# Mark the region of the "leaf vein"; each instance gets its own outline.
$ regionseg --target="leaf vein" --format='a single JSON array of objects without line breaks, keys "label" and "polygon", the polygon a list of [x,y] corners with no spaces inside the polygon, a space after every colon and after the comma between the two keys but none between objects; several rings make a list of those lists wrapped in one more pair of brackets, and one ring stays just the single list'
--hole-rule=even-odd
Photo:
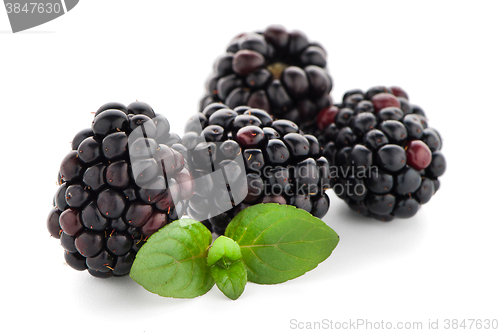
[{"label": "leaf vein", "polygon": [[259,261],[266,266],[273,270],[280,272],[286,272],[297,271],[301,271],[301,269],[295,269],[285,270],[281,270],[274,268],[270,266],[266,263],[250,248],[250,250]]}]

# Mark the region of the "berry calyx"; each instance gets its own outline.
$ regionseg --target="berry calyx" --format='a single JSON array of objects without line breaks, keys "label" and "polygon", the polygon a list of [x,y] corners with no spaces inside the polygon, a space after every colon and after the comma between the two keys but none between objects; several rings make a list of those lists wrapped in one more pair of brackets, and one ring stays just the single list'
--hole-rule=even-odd
[{"label": "berry calyx", "polygon": [[[239,34],[230,42],[225,53],[215,61],[213,71],[206,83],[206,92],[200,103],[199,111],[204,113],[206,119],[210,117],[215,110],[205,108],[211,104],[222,103],[235,111],[239,106],[246,106],[263,110],[278,118],[291,120],[300,126],[302,130],[307,131],[314,129],[318,113],[333,104],[330,93],[333,87],[333,81],[327,68],[327,53],[320,44],[310,41],[305,34],[299,31],[288,31],[283,27],[271,26],[261,32]],[[222,125],[218,120],[216,125]]]}]

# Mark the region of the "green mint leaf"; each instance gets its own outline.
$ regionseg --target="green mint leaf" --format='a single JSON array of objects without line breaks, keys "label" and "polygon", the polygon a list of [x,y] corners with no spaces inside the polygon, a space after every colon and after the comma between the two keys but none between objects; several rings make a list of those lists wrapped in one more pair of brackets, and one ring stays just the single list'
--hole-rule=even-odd
[{"label": "green mint leaf", "polygon": [[222,259],[224,259],[227,261],[236,261],[242,258],[240,247],[235,241],[229,238],[224,236],[220,236],[215,240],[210,249],[208,254],[207,261],[207,265],[211,266]]},{"label": "green mint leaf", "polygon": [[229,224],[224,235],[234,240],[240,245],[243,261],[248,271],[248,281],[263,284],[276,284],[298,277],[313,269],[321,262],[328,258],[338,243],[339,235],[321,220],[304,211],[293,206],[270,203],[254,205],[241,211]]},{"label": "green mint leaf", "polygon": [[220,290],[229,298],[235,300],[243,293],[247,280],[247,273],[246,268],[241,259],[242,257],[240,246],[233,240],[224,236],[220,236],[213,243],[209,251],[207,261],[207,265],[210,266],[210,271],[215,282]]},{"label": "green mint leaf", "polygon": [[131,269],[130,277],[149,291],[165,297],[184,298],[193,298],[205,294],[215,285],[206,262],[207,252],[212,240],[212,236],[209,230],[200,222],[189,219],[181,219],[166,225],[151,236],[138,252]]},{"label": "green mint leaf", "polygon": [[227,267],[220,266],[217,264],[210,267],[211,274],[216,283],[218,288],[224,293],[224,295],[233,300],[238,299],[243,292],[247,281],[247,272],[244,264],[241,260],[233,263]]}]

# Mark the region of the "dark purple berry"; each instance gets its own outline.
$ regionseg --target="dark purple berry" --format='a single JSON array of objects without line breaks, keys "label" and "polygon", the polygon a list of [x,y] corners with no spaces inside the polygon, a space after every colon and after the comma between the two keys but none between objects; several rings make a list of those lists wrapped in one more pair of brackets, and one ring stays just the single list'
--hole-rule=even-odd
[{"label": "dark purple berry", "polygon": [[415,199],[411,198],[407,198],[407,199],[398,200],[398,201],[393,212],[393,213],[395,217],[404,218],[409,218],[415,215],[417,212],[419,208],[419,204]]},{"label": "dark purple berry", "polygon": [[406,154],[403,148],[397,145],[391,144],[387,144],[379,149],[377,153],[378,165],[390,172],[395,172],[400,170],[405,167],[406,163]]},{"label": "dark purple berry", "polygon": [[118,189],[122,189],[126,188],[129,184],[129,172],[128,163],[124,160],[120,160],[122,161],[117,161],[112,163],[107,167],[106,172],[106,180],[107,184]]},{"label": "dark purple berry", "polygon": [[244,76],[250,74],[250,73],[264,65],[265,59],[260,53],[250,50],[241,50],[236,52],[232,60],[232,66],[233,70],[236,74]]},{"label": "dark purple berry", "polygon": [[77,250],[75,246],[75,237],[73,236],[71,236],[64,232],[62,232],[60,236],[61,247],[62,246],[63,247],[65,251],[73,253],[78,251]]},{"label": "dark purple berry", "polygon": [[[395,217],[408,218],[415,215],[421,205],[427,203],[435,193],[440,183],[437,178],[444,173],[446,166],[444,158],[440,150],[442,143],[440,135],[434,130],[428,127],[427,119],[422,109],[409,103],[407,93],[399,87],[375,86],[366,92],[356,89],[346,92],[341,103],[336,106],[338,112],[325,110],[320,113],[317,120],[318,129],[311,129],[319,134],[318,139],[322,150],[329,163],[334,166],[330,181],[335,193],[353,209],[362,215],[389,222]],[[356,192],[356,188],[365,190]]]},{"label": "dark purple berry", "polygon": [[110,102],[101,106],[96,112],[94,116],[96,117],[97,116],[104,111],[109,110],[119,110],[125,113],[126,114],[128,114],[128,110],[126,106],[120,103],[116,102]]},{"label": "dark purple berry", "polygon": [[82,206],[89,200],[90,196],[90,195],[89,191],[85,189],[82,185],[70,185],[66,190],[65,194],[65,198],[67,203],[70,207],[78,208]]},{"label": "dark purple berry", "polygon": [[259,127],[252,125],[246,126],[238,130],[236,136],[236,140],[239,145],[244,149],[249,148],[257,148],[263,146],[267,141],[264,131]]},{"label": "dark purple berry", "polygon": [[125,157],[127,152],[128,142],[128,138],[125,132],[117,132],[108,135],[103,139],[102,144],[102,149],[104,157],[110,160],[118,158]]},{"label": "dark purple berry", "polygon": [[69,208],[63,211],[59,217],[59,224],[62,230],[70,236],[74,236],[80,232],[83,228],[82,222],[81,220],[79,211],[73,208]]},{"label": "dark purple berry", "polygon": [[296,133],[287,133],[283,138],[283,140],[287,146],[289,151],[293,158],[304,158],[308,156],[310,152],[310,145],[308,139],[304,136],[300,134]]},{"label": "dark purple berry", "polygon": [[271,164],[279,165],[284,164],[289,160],[290,156],[288,149],[284,143],[280,140],[276,139],[269,140],[266,149],[266,154],[267,158]]},{"label": "dark purple berry", "polygon": [[106,247],[110,253],[115,254],[113,255],[121,256],[127,253],[132,247],[133,243],[131,237],[127,233],[119,232],[113,232],[106,238]]},{"label": "dark purple berry", "polygon": [[112,255],[108,252],[104,250],[100,252],[97,256],[91,258],[87,258],[86,261],[86,265],[91,269],[102,272],[109,272],[113,271],[113,268],[116,262],[116,257]]},{"label": "dark purple berry", "polygon": [[78,156],[83,163],[92,163],[96,161],[101,157],[100,148],[100,144],[92,137],[88,137],[82,141],[78,147],[77,152],[78,150]]},{"label": "dark purple berry", "polygon": [[129,114],[140,115],[144,115],[152,119],[155,118],[156,115],[151,106],[144,102],[141,102],[137,101],[128,105],[127,107]]},{"label": "dark purple berry", "polygon": [[83,176],[83,182],[94,191],[98,191],[104,187],[106,183],[105,180],[106,166],[102,163],[100,163],[87,168]]},{"label": "dark purple berry", "polygon": [[440,151],[432,153],[432,159],[431,163],[427,169],[426,170],[426,174],[427,174],[432,178],[437,178],[443,175],[446,169],[446,161],[443,154]]},{"label": "dark purple berry", "polygon": [[86,230],[79,234],[75,239],[75,246],[77,250],[82,256],[87,257],[92,257],[96,255],[104,248],[105,244],[105,238],[103,234],[99,232],[89,231]]},{"label": "dark purple berry", "polygon": [[72,150],[78,150],[78,147],[82,141],[89,137],[92,137],[94,133],[93,133],[92,129],[89,128],[87,129],[82,130],[76,134],[71,143]]},{"label": "dark purple berry", "polygon": [[59,223],[59,219],[61,212],[58,208],[53,208],[49,214],[47,220],[47,228],[52,237],[59,239],[61,231],[62,231],[60,226]]},{"label": "dark purple berry", "polygon": [[116,191],[109,189],[103,190],[105,191],[100,192],[97,198],[97,205],[99,210],[104,217],[114,219],[119,218],[124,211],[125,207],[125,199],[122,194]]},{"label": "dark purple berry", "polygon": [[117,110],[106,110],[101,113],[95,117],[92,123],[92,130],[94,134],[99,137],[104,137],[109,134],[116,132],[123,132],[129,130],[129,123],[128,116],[124,112]]},{"label": "dark purple berry", "polygon": [[77,252],[73,253],[66,251],[64,253],[64,258],[67,264],[74,269],[80,271],[86,270],[87,269],[86,262],[86,258],[81,255]]},{"label": "dark purple berry", "polygon": [[81,177],[84,171],[83,163],[78,157],[78,152],[74,150],[68,153],[61,163],[60,168],[60,173],[64,182],[72,182],[76,180]]},{"label": "dark purple berry", "polygon": [[100,212],[97,208],[97,205],[95,201],[92,201],[82,210],[81,215],[81,219],[83,224],[87,229],[99,231],[105,230],[108,226],[108,221]]}]

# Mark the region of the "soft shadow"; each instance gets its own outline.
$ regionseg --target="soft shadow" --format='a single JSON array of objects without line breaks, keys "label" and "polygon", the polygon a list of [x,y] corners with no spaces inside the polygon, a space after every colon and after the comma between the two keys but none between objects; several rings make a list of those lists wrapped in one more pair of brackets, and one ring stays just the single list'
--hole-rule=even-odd
[{"label": "soft shadow", "polygon": [[324,263],[329,266],[327,275],[337,274],[342,275],[355,273],[369,266],[379,264],[397,257],[402,257],[418,249],[425,233],[425,213],[421,211],[415,216],[409,219],[395,219],[390,222],[383,222],[370,218],[365,217],[352,210],[333,193],[328,193],[331,200],[330,210],[323,220],[339,234],[340,239],[337,247],[332,254],[331,258]]},{"label": "soft shadow", "polygon": [[103,279],[93,277],[88,274],[79,274],[81,280],[74,283],[82,287],[71,290],[74,294],[74,299],[78,299],[87,310],[95,313],[97,315],[103,315],[112,308],[114,313],[118,311],[124,313],[125,317],[130,313],[130,318],[134,318],[137,313],[146,310],[163,311],[169,308],[174,307],[178,309],[186,305],[189,300],[185,299],[181,299],[165,298],[149,292],[130,278],[129,276],[119,277],[114,277]]}]

